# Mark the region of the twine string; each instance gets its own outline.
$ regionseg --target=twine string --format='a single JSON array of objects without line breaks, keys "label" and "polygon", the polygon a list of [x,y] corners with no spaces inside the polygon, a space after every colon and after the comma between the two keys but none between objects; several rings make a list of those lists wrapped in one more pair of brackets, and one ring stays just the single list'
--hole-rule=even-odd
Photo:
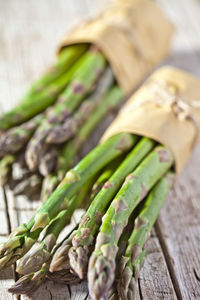
[{"label": "twine string", "polygon": [[[158,80],[153,82],[153,84],[150,84],[150,90],[153,96],[153,100],[157,105],[162,106],[166,106],[170,108],[178,119],[181,121],[187,120],[192,123],[195,133],[193,141],[193,145],[196,144],[199,134],[199,125],[192,112],[192,109],[199,108],[200,108],[200,101],[191,99],[190,101],[180,95],[178,88],[178,87],[163,80]],[[150,80],[149,83],[151,82]]]}]

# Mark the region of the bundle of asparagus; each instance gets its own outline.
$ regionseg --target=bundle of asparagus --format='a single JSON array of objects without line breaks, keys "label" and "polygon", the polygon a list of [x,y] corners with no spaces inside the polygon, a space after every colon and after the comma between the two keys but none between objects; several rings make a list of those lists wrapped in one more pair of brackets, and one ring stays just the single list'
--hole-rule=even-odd
[{"label": "bundle of asparagus", "polygon": [[[168,187],[168,178],[166,174],[173,164],[173,157],[171,152],[168,148],[156,144],[153,140],[126,133],[120,133],[110,138],[95,148],[73,168],[67,172],[63,180],[50,197],[38,210],[33,218],[27,223],[17,228],[11,235],[8,241],[1,246],[0,253],[0,268],[9,266],[18,260],[17,272],[24,276],[9,290],[14,293],[27,293],[36,288],[47,276],[52,279],[57,280],[61,277],[63,282],[74,283],[88,275],[90,293],[96,300],[107,296],[115,278],[116,261],[118,251],[123,251],[118,247],[119,240],[123,239],[123,232],[132,213],[140,202],[148,195],[147,199],[135,222],[135,227],[133,233],[128,240],[127,249],[124,254],[126,264],[120,271],[122,275],[123,285],[118,284],[123,291],[119,290],[120,295],[132,293],[134,279],[136,275],[135,268],[139,269],[140,261],[138,255],[143,257],[143,247],[167,193]],[[60,245],[56,246],[56,238],[74,210],[84,198],[81,191],[86,188],[90,198],[90,204],[77,229]],[[42,230],[45,229],[45,234],[40,238]],[[136,262],[132,260],[130,256],[135,258]],[[148,192],[153,188],[152,192]],[[79,196],[81,192],[81,200]]]},{"label": "bundle of asparagus", "polygon": [[[0,185],[9,184],[15,195],[26,194],[30,197],[37,197],[39,193],[44,202],[63,178],[67,170],[74,165],[75,157],[80,148],[100,121],[104,118],[108,112],[116,108],[124,96],[131,92],[143,79],[157,63],[161,61],[167,54],[173,29],[172,25],[157,5],[149,0],[117,1],[104,12],[94,19],[73,29],[62,41],[59,48],[58,58],[55,64],[34,84],[15,108],[0,117]],[[14,175],[13,168],[14,163],[19,165],[21,171],[24,175],[19,178]],[[146,10],[150,17],[146,19]],[[149,39],[149,36],[154,36],[154,39]],[[143,34],[148,31],[149,35]]]},{"label": "bundle of asparagus", "polygon": [[[109,112],[116,108],[123,98],[123,93],[120,87],[116,83],[113,73],[104,56],[96,46],[90,46],[86,44],[80,44],[64,48],[61,52],[55,65],[37,82],[32,86],[30,90],[25,96],[22,102],[10,112],[3,115],[0,119],[0,130],[3,130],[0,139],[0,183],[2,186],[8,183],[15,195],[24,194],[31,198],[41,193],[41,197],[44,202],[62,179],[66,171],[73,165],[77,153],[83,144],[98,124],[105,116]],[[13,164],[20,164],[20,169],[24,176],[16,178],[13,171]]]},{"label": "bundle of asparagus", "polygon": [[[163,82],[174,77],[174,82],[180,90],[180,95],[176,95],[176,106],[180,97],[181,101],[191,93],[191,87],[200,94],[199,81],[185,73],[171,68],[164,68],[152,75],[152,80],[146,82],[128,102],[125,107],[103,136],[102,142],[88,154],[74,167],[68,171],[61,182],[52,194],[41,206],[29,222],[18,227],[11,235],[8,241],[1,245],[0,252],[0,268],[4,268],[18,261],[17,268],[18,273],[23,276],[9,289],[14,293],[27,293],[35,289],[45,278],[73,284],[87,277],[90,294],[95,299],[134,299],[135,290],[140,268],[145,260],[146,252],[146,243],[163,203],[172,184],[174,176],[170,170],[173,166],[174,162],[179,163],[181,158],[183,167],[185,153],[173,143],[174,137],[182,146],[185,141],[185,136],[178,134],[191,122],[189,129],[194,133],[196,129],[192,118],[180,120],[174,113],[174,105],[169,108],[159,106],[150,101],[146,102],[144,100],[155,96],[155,79],[160,78],[163,87]],[[124,132],[109,134],[115,130],[127,125],[127,119],[123,116],[138,120],[138,124],[128,122],[133,127],[139,124],[138,116],[150,106],[149,114],[140,126],[151,132],[157,132],[158,138],[153,139],[132,133]],[[76,208],[82,204],[88,206],[78,226],[61,243],[56,245],[57,237]],[[174,89],[164,89],[160,97],[164,101],[174,94]],[[170,147],[163,146],[158,140],[166,139],[166,135],[161,136],[163,127],[168,137]],[[192,116],[198,116],[196,107],[191,105]],[[188,137],[194,146],[193,134]],[[184,146],[187,153],[189,143]],[[157,114],[156,125],[151,121],[155,119]],[[141,105],[136,106],[138,100]],[[173,121],[177,126],[172,125]],[[179,113],[184,113],[181,109]]]}]

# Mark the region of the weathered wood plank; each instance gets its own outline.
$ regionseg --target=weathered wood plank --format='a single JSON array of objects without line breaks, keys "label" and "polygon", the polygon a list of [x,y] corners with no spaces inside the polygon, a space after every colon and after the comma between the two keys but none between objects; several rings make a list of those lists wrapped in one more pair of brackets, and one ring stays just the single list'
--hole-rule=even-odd
[{"label": "weathered wood plank", "polygon": [[169,198],[161,213],[156,227],[171,275],[179,297],[183,299],[200,299],[200,255],[199,257],[200,250],[200,205],[199,201],[200,189],[199,181],[200,175],[200,171],[199,167],[200,161],[199,156],[200,146],[198,146],[190,162],[181,175],[176,184],[174,189],[170,194]]},{"label": "weathered wood plank", "polygon": [[157,300],[158,299],[169,299],[173,300],[177,299],[169,273],[166,264],[165,259],[162,252],[161,247],[154,229],[151,236],[147,244],[147,254],[145,262],[143,267],[141,270],[139,280],[139,288],[141,299]]},{"label": "weathered wood plank", "polygon": [[41,285],[37,290],[36,292],[29,296],[25,295],[21,295],[21,300],[38,300],[42,299],[49,300],[55,299],[56,300],[65,300],[70,299],[70,295],[69,290],[67,285],[60,284],[49,281],[47,281]]},{"label": "weathered wood plank", "polygon": [[[4,300],[13,300],[17,298],[11,294],[10,295],[7,291],[8,287],[10,287],[13,283],[13,272],[11,268],[8,269],[2,272],[0,272],[0,299]],[[2,242],[3,241],[0,236],[0,242]]]},{"label": "weathered wood plank", "polygon": [[[0,299],[12,300],[16,299],[16,296],[14,296],[8,293],[7,290],[14,282],[13,277],[13,268],[9,268],[5,270],[0,272]],[[1,207],[3,202],[4,210],[0,209],[0,243],[4,242],[7,240],[7,236],[10,232],[10,224],[8,224],[9,220],[7,220],[7,216],[8,217],[5,210],[5,202],[3,190],[1,189],[0,197]]]},{"label": "weathered wood plank", "polygon": [[[192,158],[176,183],[175,188],[171,193],[161,213],[156,227],[164,253],[177,294],[180,299],[196,299],[200,298],[200,276],[199,272],[200,268],[200,239],[200,221],[199,217],[200,213],[199,197],[200,193],[199,179],[200,177],[199,166],[200,162],[199,155],[200,146],[198,146]],[[177,1],[169,1],[159,0],[160,3],[168,13],[176,27],[177,34],[173,45],[172,54],[168,62],[176,66],[191,72],[200,78],[200,61],[199,42],[200,34],[199,30],[200,22],[199,16],[200,12],[200,1],[191,1],[188,7],[188,1],[183,0],[181,3]]]}]

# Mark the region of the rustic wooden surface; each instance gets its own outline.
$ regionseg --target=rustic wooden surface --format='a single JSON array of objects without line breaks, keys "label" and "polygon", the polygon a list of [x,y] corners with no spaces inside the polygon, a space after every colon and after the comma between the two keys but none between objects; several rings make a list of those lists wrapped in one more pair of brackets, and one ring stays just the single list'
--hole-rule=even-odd
[{"label": "rustic wooden surface", "polygon": [[[200,299],[200,168],[200,146],[197,146],[190,161],[180,176],[174,188],[171,192],[161,212],[148,244],[148,254],[138,282],[138,288],[137,299]],[[52,61],[55,50],[55,46],[63,35],[81,19],[93,16],[107,5],[109,1],[103,0],[43,0],[39,1],[31,0],[0,0],[0,113],[12,107],[31,83],[45,68]],[[200,0],[195,0],[157,0],[175,24],[176,32],[172,48],[172,52],[167,62],[168,63],[187,70],[200,77]],[[32,203],[21,197],[13,199],[11,192],[6,199],[0,189],[0,241],[4,241],[12,228],[25,221],[32,215],[35,209],[40,204],[36,201]],[[83,300],[89,299],[86,283],[70,287],[49,282],[45,282],[31,297],[21,296],[17,299],[58,300],[71,299]],[[11,269],[0,273],[0,300],[17,298],[7,292],[7,288],[14,282],[15,273]],[[97,141],[103,129],[102,126],[91,138],[90,147]],[[89,147],[85,147],[82,151],[87,152]],[[112,115],[107,122],[111,121]]]}]

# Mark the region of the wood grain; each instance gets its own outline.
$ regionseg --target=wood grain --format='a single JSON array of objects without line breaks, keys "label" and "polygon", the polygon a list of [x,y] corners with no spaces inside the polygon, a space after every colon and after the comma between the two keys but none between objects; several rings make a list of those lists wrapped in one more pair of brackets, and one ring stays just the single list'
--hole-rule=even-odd
[{"label": "wood grain", "polygon": [[[57,44],[63,35],[82,19],[94,16],[106,6],[109,1],[103,0],[78,0],[74,1],[66,0],[44,0],[39,2],[34,0],[6,1],[0,0],[0,88],[1,92],[0,103],[0,113],[14,106],[29,86],[45,69],[53,59]],[[148,251],[147,258],[140,274],[138,294],[137,299],[151,300],[158,299],[200,299],[200,204],[199,200],[200,194],[200,186],[199,182],[200,174],[200,160],[199,155],[200,147],[197,147],[190,161],[169,196],[162,210],[154,231],[148,243]],[[179,1],[167,0],[156,0],[166,12],[173,22],[176,28],[176,32],[170,56],[166,63],[179,67],[200,77],[200,0],[185,0]],[[33,299],[37,300],[48,299],[68,299],[89,300],[86,283],[69,287],[64,285],[46,281],[32,296],[20,296],[23,300]],[[34,211],[39,205],[38,201],[31,202],[23,197],[18,197],[14,199],[11,192],[8,192],[8,209],[10,224],[12,229],[21,223],[26,221],[32,216]],[[13,282],[13,273],[10,269],[0,273],[0,299],[17,299],[6,291]],[[0,189],[0,241],[4,241],[9,231],[2,191]],[[97,142],[101,134],[114,117],[113,113],[98,129],[92,136],[89,143],[82,150],[81,156],[88,152]]]}]

